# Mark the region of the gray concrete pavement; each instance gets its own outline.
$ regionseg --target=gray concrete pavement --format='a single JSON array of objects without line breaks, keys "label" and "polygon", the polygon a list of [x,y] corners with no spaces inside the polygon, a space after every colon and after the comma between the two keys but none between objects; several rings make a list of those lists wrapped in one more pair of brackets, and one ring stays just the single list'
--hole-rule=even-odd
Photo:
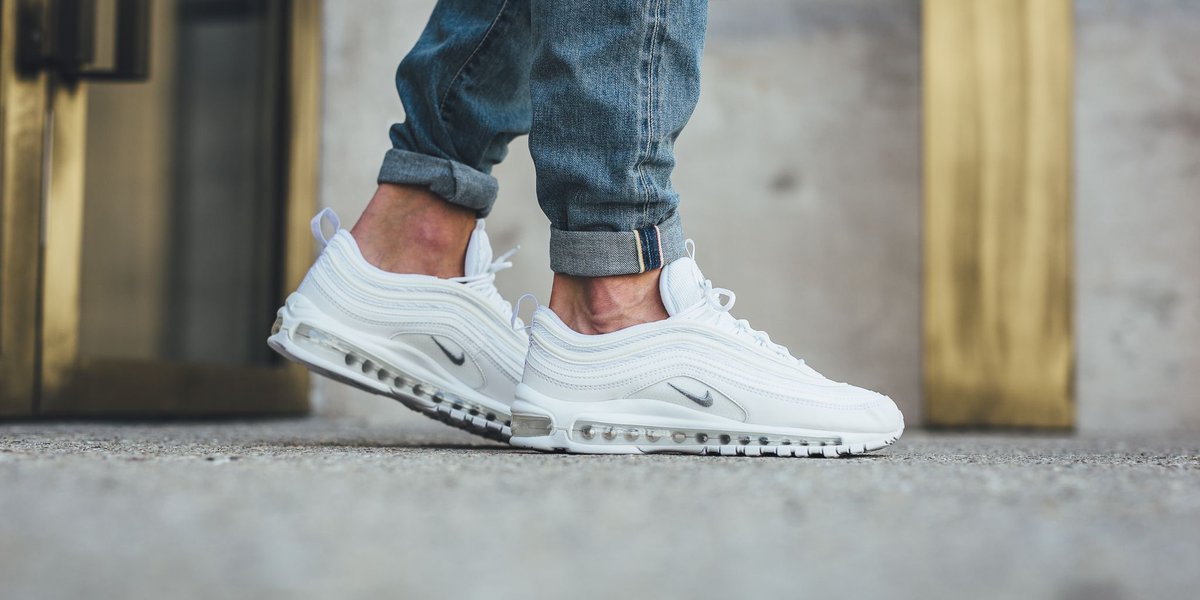
[{"label": "gray concrete pavement", "polygon": [[743,597],[902,598],[1105,598],[1192,597],[1200,577],[1200,434],[1161,439],[908,433],[896,447],[875,456],[849,459],[746,459],[679,456],[589,457],[532,454],[477,440],[429,421],[308,420],[187,424],[0,424],[0,598],[504,598]]}]

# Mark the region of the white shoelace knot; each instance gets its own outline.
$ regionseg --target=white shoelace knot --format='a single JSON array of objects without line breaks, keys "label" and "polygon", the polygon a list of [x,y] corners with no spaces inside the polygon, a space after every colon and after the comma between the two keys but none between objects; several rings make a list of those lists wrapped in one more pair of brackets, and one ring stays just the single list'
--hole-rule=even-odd
[{"label": "white shoelace knot", "polygon": [[[512,314],[512,305],[504,299],[495,285],[496,273],[505,269],[511,268],[513,264],[510,259],[520,248],[519,244],[497,257],[487,268],[484,272],[477,275],[460,277],[452,279],[463,284],[481,294],[502,315]],[[521,323],[519,317],[516,322]]]}]

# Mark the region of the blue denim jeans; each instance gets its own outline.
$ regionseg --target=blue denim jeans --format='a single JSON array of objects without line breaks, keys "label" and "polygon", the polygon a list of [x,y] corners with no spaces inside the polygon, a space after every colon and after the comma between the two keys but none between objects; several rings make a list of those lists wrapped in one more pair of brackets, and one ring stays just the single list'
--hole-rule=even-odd
[{"label": "blue denim jeans", "polygon": [[440,0],[418,42],[397,68],[396,84],[407,118],[390,129],[393,148],[385,156],[378,182],[425,186],[443,199],[487,215],[495,202],[498,184],[489,171],[505,157],[510,141],[527,133],[536,171],[538,202],[551,223],[550,262],[555,272],[586,276],[629,274],[655,269],[685,253],[678,208],[679,198],[671,184],[674,143],[690,116],[699,96],[701,56],[707,22],[707,0]]}]

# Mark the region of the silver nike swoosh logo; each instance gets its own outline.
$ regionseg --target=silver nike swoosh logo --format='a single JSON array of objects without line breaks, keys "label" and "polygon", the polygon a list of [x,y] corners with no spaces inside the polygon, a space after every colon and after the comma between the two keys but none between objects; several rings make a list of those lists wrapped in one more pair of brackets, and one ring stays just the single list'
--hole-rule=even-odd
[{"label": "silver nike swoosh logo", "polygon": [[706,389],[703,397],[698,396],[682,389],[672,383],[668,383],[668,385],[681,394],[691,400],[703,407],[711,407],[713,403],[713,397],[710,390]]},{"label": "silver nike swoosh logo", "polygon": [[451,362],[457,366],[462,366],[465,361],[465,352],[456,356],[452,353],[434,336],[429,336],[442,351]]}]

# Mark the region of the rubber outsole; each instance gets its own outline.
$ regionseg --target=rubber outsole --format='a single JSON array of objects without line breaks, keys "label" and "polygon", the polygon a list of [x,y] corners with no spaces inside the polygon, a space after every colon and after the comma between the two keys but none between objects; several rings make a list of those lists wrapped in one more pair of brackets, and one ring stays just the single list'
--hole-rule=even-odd
[{"label": "rubber outsole", "polygon": [[511,439],[511,414],[498,408],[480,406],[406,372],[341,340],[327,345],[326,350],[340,354],[340,363],[319,355],[296,342],[292,337],[298,333],[284,328],[282,316],[275,321],[268,344],[273,350],[289,360],[305,366],[312,372],[373,394],[391,398],[409,408],[430,418],[479,436],[506,443]]},{"label": "rubber outsole", "polygon": [[514,446],[546,452],[581,454],[680,454],[710,456],[740,456],[755,457],[762,456],[832,458],[855,456],[883,449],[897,441],[901,434],[901,430],[876,440],[860,443],[821,445],[779,444],[760,445],[752,442],[744,444],[737,440],[721,444],[682,444],[670,446],[626,444],[606,445],[581,444],[571,441],[564,431],[557,431],[548,436],[530,437],[513,437],[508,442]]}]

